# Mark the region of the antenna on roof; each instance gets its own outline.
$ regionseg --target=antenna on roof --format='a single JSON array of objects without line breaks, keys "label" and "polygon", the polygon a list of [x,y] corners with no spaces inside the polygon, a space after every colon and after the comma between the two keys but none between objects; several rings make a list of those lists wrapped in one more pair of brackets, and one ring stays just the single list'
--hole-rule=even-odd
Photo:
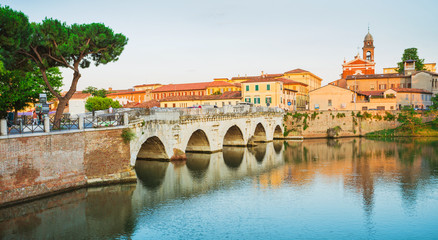
[{"label": "antenna on roof", "polygon": [[368,22],[368,34],[370,31],[370,24]]}]

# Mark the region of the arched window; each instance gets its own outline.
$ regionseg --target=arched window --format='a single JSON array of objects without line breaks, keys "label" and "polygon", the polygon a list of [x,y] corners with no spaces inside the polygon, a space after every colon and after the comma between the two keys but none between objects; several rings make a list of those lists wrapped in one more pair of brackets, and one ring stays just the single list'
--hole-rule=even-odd
[{"label": "arched window", "polygon": [[366,59],[369,61],[371,61],[371,52],[369,51],[367,51],[366,55]]}]

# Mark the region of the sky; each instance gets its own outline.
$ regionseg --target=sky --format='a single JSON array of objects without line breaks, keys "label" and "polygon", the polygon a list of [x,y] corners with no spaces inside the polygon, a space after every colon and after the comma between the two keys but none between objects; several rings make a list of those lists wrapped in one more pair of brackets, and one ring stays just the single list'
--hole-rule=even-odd
[{"label": "sky", "polygon": [[[211,81],[215,78],[260,75],[261,71],[265,73],[281,73],[298,68],[309,71],[323,79],[322,85],[338,79],[342,71],[343,60],[351,61],[358,52],[362,53],[363,40],[369,28],[374,39],[375,51],[376,73],[382,73],[384,67],[395,67],[406,48],[416,47],[420,58],[424,58],[426,63],[438,61],[438,15],[436,11],[438,4],[436,0],[398,1],[380,0],[355,1],[303,0],[272,0],[268,1],[250,0],[157,0],[153,1],[127,0],[123,1],[103,0],[80,0],[70,1],[48,0],[0,0],[0,5],[7,5],[26,14],[31,22],[41,22],[45,17],[58,19],[68,24],[99,22],[128,37],[129,41],[118,61],[81,70],[82,76],[78,84],[78,91],[90,86],[101,88],[127,89],[140,84],[159,83],[163,84]],[[69,88],[72,78],[72,71],[67,69],[63,71],[65,89]]]}]

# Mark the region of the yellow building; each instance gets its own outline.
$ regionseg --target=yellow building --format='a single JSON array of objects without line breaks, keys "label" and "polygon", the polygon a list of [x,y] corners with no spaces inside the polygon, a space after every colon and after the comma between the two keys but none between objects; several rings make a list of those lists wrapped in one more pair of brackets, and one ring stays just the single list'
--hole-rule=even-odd
[{"label": "yellow building", "polygon": [[303,83],[307,85],[308,91],[310,91],[321,87],[321,85],[322,79],[314,74],[308,71],[301,69],[295,69],[284,73],[282,77],[288,79]]},{"label": "yellow building", "polygon": [[157,88],[162,86],[162,84],[141,84],[143,85],[138,85],[134,86],[134,91],[140,91],[149,90],[153,90]]},{"label": "yellow building", "polygon": [[297,90],[290,89],[285,87],[283,82],[284,80],[266,77],[259,77],[248,80],[241,83],[242,95],[242,100],[248,103],[252,103],[257,106],[279,107],[285,109],[292,110],[296,110],[296,94]]},{"label": "yellow building", "polygon": [[[424,66],[426,71],[435,72],[436,72],[436,63],[425,63]],[[383,68],[383,72],[384,74],[389,73],[398,73],[396,67],[392,67],[390,68]]]},{"label": "yellow building", "polygon": [[216,80],[212,82],[207,85],[206,90],[206,95],[212,95],[216,94],[217,95],[222,94],[226,92],[235,91],[240,91],[240,85],[234,84],[224,81],[218,81],[215,79]]},{"label": "yellow building", "polygon": [[222,107],[228,105],[237,105],[241,100],[241,91],[229,91],[219,95],[205,95],[201,96],[201,95],[170,96],[160,100],[160,107],[167,108],[181,108],[205,106],[213,106]]},{"label": "yellow building", "polygon": [[310,110],[369,110],[373,109],[380,110],[394,110],[397,108],[396,103],[396,99],[388,97],[389,98],[382,97],[376,98],[370,97],[362,93],[356,92],[349,89],[344,88],[329,84],[323,87],[313,90],[309,92],[310,98]]},{"label": "yellow building", "polygon": [[384,92],[384,96],[392,95],[396,96],[397,108],[400,109],[405,106],[409,106],[414,108],[417,109],[428,109],[432,104],[431,97],[432,99],[432,92],[427,91],[422,89],[410,88],[397,88],[393,89],[390,89]]},{"label": "yellow building", "polygon": [[401,74],[395,73],[390,74],[383,74],[361,75],[353,75],[347,76],[346,81],[347,88],[351,90],[362,91],[384,91],[391,88],[411,88],[411,77]]}]

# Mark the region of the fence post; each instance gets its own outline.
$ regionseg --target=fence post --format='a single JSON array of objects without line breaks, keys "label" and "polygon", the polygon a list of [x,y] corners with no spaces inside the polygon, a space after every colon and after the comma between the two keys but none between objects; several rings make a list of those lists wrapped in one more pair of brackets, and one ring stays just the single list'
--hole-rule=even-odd
[{"label": "fence post", "polygon": [[5,119],[1,119],[0,122],[0,130],[1,136],[6,136],[8,131],[7,122],[7,120]]},{"label": "fence post", "polygon": [[79,116],[78,124],[79,126],[77,127],[81,130],[84,129],[84,116],[82,115]]},{"label": "fence post", "polygon": [[50,131],[50,120],[49,116],[45,115],[44,120],[44,132],[49,133]]},{"label": "fence post", "polygon": [[128,113],[124,113],[123,118],[124,125],[127,126],[129,125],[129,117]]}]

